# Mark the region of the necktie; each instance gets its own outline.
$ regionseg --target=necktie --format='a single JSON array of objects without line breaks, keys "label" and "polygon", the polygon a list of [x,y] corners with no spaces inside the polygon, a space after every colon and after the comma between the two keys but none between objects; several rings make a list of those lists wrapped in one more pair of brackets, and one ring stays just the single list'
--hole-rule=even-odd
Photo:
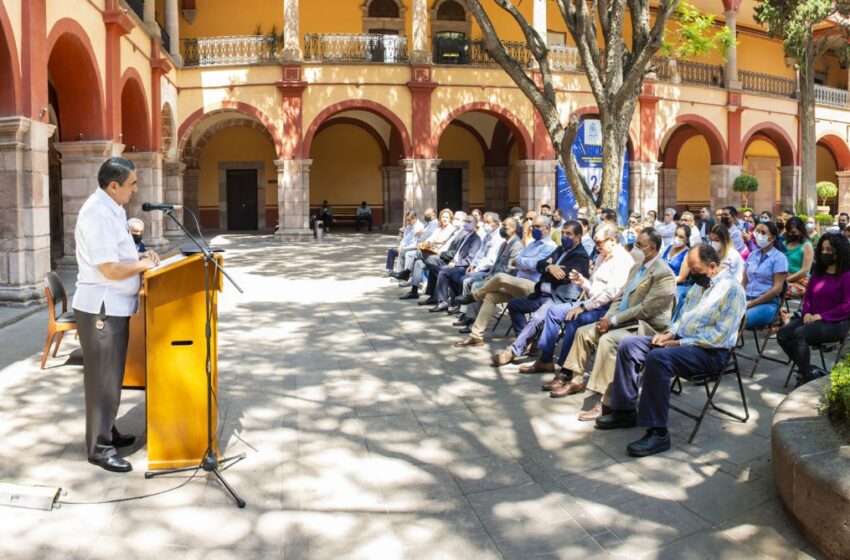
[{"label": "necktie", "polygon": [[641,266],[638,272],[635,277],[624,292],[620,308],[620,312],[624,312],[625,310],[629,308],[628,300],[631,293],[637,285],[642,277],[645,271],[645,266]]}]

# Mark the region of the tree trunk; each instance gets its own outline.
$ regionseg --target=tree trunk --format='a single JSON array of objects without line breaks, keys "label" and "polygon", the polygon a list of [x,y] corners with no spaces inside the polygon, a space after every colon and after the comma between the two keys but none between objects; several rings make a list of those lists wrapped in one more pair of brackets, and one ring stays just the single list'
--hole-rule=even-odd
[{"label": "tree trunk", "polygon": [[622,183],[622,176],[625,154],[625,142],[627,126],[623,126],[623,122],[627,123],[631,121],[631,115],[612,115],[611,122],[603,123],[603,166],[601,182],[601,195],[599,199],[599,206],[617,211],[619,206],[619,195]]},{"label": "tree trunk", "polygon": [[804,212],[808,215],[814,215],[816,204],[816,193],[815,189],[816,177],[816,134],[815,111],[816,102],[814,87],[814,41],[811,29],[810,28],[806,41],[804,51],[804,60],[799,60],[800,86],[800,101],[799,105],[801,134],[800,156],[801,160],[801,194],[800,199],[804,207]]}]

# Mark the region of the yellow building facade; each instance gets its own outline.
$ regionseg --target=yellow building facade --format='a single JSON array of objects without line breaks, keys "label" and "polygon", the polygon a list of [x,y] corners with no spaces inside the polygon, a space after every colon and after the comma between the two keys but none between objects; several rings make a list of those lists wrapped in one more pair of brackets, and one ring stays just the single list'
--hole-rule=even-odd
[{"label": "yellow building facade", "polygon": [[[0,15],[0,300],[24,302],[42,297],[41,277],[64,258],[73,257],[76,212],[95,186],[96,167],[109,155],[125,154],[139,167],[140,191],[127,213],[146,220],[146,242],[157,248],[179,232],[158,213],[140,214],[140,201],[181,204],[199,215],[203,227],[219,230],[272,230],[283,236],[305,234],[311,212],[327,199],[343,222],[363,200],[373,208],[376,224],[391,228],[401,223],[404,210],[436,207],[506,209],[556,203],[556,161],[543,125],[528,99],[486,54],[479,29],[463,0],[258,0],[238,4],[225,0],[1,0]],[[630,208],[635,211],[741,204],[731,184],[742,171],[757,175],[760,185],[749,204],[759,210],[792,207],[801,195],[796,71],[781,48],[753,19],[754,2],[699,0],[693,3],[736,31],[738,43],[725,59],[717,52],[695,60],[657,60],[646,79],[628,136]],[[850,112],[848,108],[848,70],[829,54],[817,59],[818,180],[832,180],[841,188],[832,210],[850,210]],[[545,0],[529,0],[517,6],[547,41],[562,118],[595,116],[595,103],[557,8]],[[530,61],[518,25],[490,0],[483,2],[515,57]]]}]

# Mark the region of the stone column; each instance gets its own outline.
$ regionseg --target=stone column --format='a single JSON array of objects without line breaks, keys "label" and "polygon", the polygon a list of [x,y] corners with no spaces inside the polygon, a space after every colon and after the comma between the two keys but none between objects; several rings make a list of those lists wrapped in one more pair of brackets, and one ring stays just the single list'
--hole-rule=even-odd
[{"label": "stone column", "polygon": [[631,205],[631,211],[637,211],[644,217],[648,210],[659,211],[660,187],[659,169],[662,163],[656,162],[644,162],[634,161],[629,163],[629,186]]},{"label": "stone column", "polygon": [[313,160],[308,159],[300,160],[279,160],[275,161],[278,173],[278,224],[279,228],[277,234],[279,238],[294,236],[311,235],[309,227],[309,208],[310,168]]},{"label": "stone column", "polygon": [[170,39],[170,51],[175,61],[178,65],[182,65],[182,58],[180,54],[179,10],[178,4],[178,0],[166,0],[165,5],[165,27]]},{"label": "stone column", "polygon": [[146,0],[144,3],[143,20],[148,31],[157,38],[161,37],[160,29],[155,17],[156,3],[154,0]]},{"label": "stone column", "polygon": [[0,117],[0,303],[24,304],[45,299],[43,277],[50,269],[50,233],[48,139],[53,133],[53,126],[21,117]]},{"label": "stone column", "polygon": [[131,199],[126,208],[128,218],[133,217],[141,219],[145,224],[144,238],[146,246],[158,250],[167,246],[168,242],[164,237],[164,221],[168,218],[160,211],[142,212],[141,207],[142,203],[147,202],[159,204],[164,202],[162,167],[162,154],[158,152],[130,152],[123,155],[135,164],[137,169],[138,190]]},{"label": "stone column", "polygon": [[[500,216],[504,218],[508,210],[508,203],[509,179],[510,167],[506,166],[484,166],[484,173],[485,210],[498,212]],[[554,201],[549,203],[554,205]]]},{"label": "stone column", "polygon": [[392,232],[403,225],[405,208],[404,203],[404,168],[401,166],[383,166],[382,171],[384,190],[384,221],[385,229]]},{"label": "stone column", "polygon": [[547,44],[548,31],[547,24],[547,0],[534,0],[533,9],[533,26],[535,30],[540,35],[543,40],[544,44]]},{"label": "stone column", "polygon": [[836,172],[838,188],[837,207],[838,212],[850,212],[850,170]]},{"label": "stone column", "polygon": [[291,63],[302,61],[302,52],[300,48],[300,19],[299,0],[284,0],[284,49],[282,54],[284,62]]},{"label": "stone column", "polygon": [[801,168],[798,166],[779,166],[780,176],[780,209],[793,209],[797,201],[801,200],[802,195],[801,174]]},{"label": "stone column", "polygon": [[521,160],[516,162],[519,175],[519,187],[520,205],[525,211],[532,210],[537,211],[542,203],[546,203],[554,207],[556,201],[557,193],[556,171],[558,160]]},{"label": "stone column", "polygon": [[657,174],[658,180],[659,212],[660,217],[667,208],[675,208],[677,202],[678,168],[660,168]]},{"label": "stone column", "polygon": [[742,167],[739,165],[733,165],[719,164],[710,166],[711,186],[711,194],[712,192],[711,205],[712,209],[716,209],[724,206],[731,205],[739,206],[734,199],[734,192],[732,188],[735,178],[742,173]]},{"label": "stone column", "polygon": [[437,212],[437,172],[441,159],[409,159],[400,161],[404,168],[404,208],[416,211],[418,215],[422,216],[425,209],[434,208]]},{"label": "stone column", "polygon": [[61,157],[64,233],[64,250],[65,258],[75,259],[75,230],[77,218],[80,209],[87,198],[98,188],[97,175],[100,167],[108,158],[121,155],[124,145],[108,140],[55,143],[54,147],[60,153]]},{"label": "stone column", "polygon": [[[163,171],[164,189],[163,196],[165,204],[179,205],[184,206],[184,174],[186,167],[185,163],[172,161],[163,164]],[[170,217],[163,216],[164,235],[167,239],[172,238],[181,238],[184,234]],[[179,220],[185,223],[184,213],[182,209],[178,209],[173,211],[175,217]],[[189,226],[190,232],[194,227],[193,223]]]},{"label": "stone column", "polygon": [[726,85],[729,90],[741,90],[742,86],[738,76],[737,61],[736,34],[736,22],[737,10],[728,10],[724,12],[726,25],[730,30],[732,34],[733,40],[726,54],[727,58],[726,63]]},{"label": "stone column", "polygon": [[186,168],[183,177],[183,205],[187,210],[191,210],[200,221],[199,207],[200,189],[200,169],[196,168]]},{"label": "stone column", "polygon": [[413,48],[410,60],[411,64],[427,64],[431,63],[431,53],[428,47],[428,13],[427,0],[413,0],[413,17],[412,24]]}]

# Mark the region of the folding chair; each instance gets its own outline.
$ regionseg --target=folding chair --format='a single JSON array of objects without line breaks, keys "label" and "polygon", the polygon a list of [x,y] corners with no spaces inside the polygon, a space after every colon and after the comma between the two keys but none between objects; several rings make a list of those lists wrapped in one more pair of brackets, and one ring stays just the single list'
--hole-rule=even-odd
[{"label": "folding chair", "polygon": [[[506,302],[503,306],[502,311],[498,314],[497,320],[492,329],[495,332],[499,325],[502,319],[506,314],[508,309]],[[512,323],[506,331],[504,336],[508,336],[513,328]]]},{"label": "folding chair", "polygon": [[[825,356],[825,352],[830,352],[837,349],[836,357],[833,363],[834,364],[839,362],[843,351],[848,339],[850,335],[849,331],[840,341],[826,342],[814,345],[810,345],[810,347],[816,349],[819,353],[822,366],[825,371],[829,371],[826,365]],[[792,362],[792,364],[790,368],[783,387],[787,387],[793,374],[797,371],[797,364]]]},{"label": "folding chair", "polygon": [[[769,341],[775,334],[769,333],[771,329],[781,325],[781,313],[786,304],[788,283],[783,281],[783,286],[779,296],[779,302],[776,313],[769,324],[765,326],[748,329],[743,329],[740,333],[736,346],[739,350],[744,344],[744,330],[752,332],[757,351],[757,356],[752,356],[739,351],[736,357],[752,360],[753,364],[749,377],[753,377],[760,362],[763,359],[784,365],[788,365],[791,361],[790,358],[784,360],[765,355],[764,352]],[[759,331],[768,331],[760,344],[758,334]]]},{"label": "folding chair", "polygon": [[[671,403],[670,408],[694,420],[696,423],[688,439],[688,443],[692,443],[709,407],[723,414],[745,423],[749,417],[749,413],[736,352],[736,348],[732,348],[721,368],[717,371],[698,374],[685,379],[698,384],[702,384],[705,390],[707,399],[698,416]],[[744,410],[743,416],[725,409],[714,403],[715,394],[724,376],[733,374],[736,376]],[[683,387],[681,379],[677,374],[671,384],[671,394],[681,394]],[[742,336],[746,319],[746,315],[742,320],[739,330],[738,337]],[[712,388],[708,386],[713,382]]]},{"label": "folding chair", "polygon": [[[73,311],[68,311],[68,303],[65,288],[58,274],[51,271],[45,275],[45,292],[47,300],[49,313],[48,320],[48,331],[42,355],[41,369],[45,368],[47,358],[54,339],[58,335],[52,356],[56,357],[60,345],[65,332],[77,329]],[[57,311],[56,306],[61,302],[61,312]]]}]

